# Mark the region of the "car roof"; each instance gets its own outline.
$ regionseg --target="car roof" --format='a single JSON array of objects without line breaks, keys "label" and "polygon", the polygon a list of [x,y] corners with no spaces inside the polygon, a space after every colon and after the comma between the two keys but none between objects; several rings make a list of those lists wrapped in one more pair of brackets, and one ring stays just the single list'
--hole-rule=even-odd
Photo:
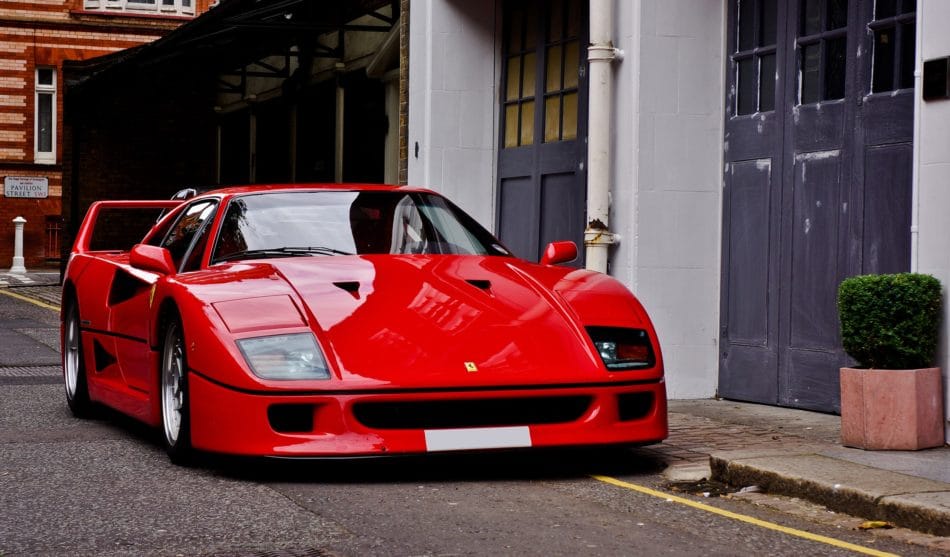
[{"label": "car roof", "polygon": [[299,191],[398,191],[434,193],[425,188],[411,187],[385,184],[327,183],[299,183],[295,184],[261,184],[225,187],[204,191],[197,197],[212,196],[233,196],[254,193],[269,193]]}]

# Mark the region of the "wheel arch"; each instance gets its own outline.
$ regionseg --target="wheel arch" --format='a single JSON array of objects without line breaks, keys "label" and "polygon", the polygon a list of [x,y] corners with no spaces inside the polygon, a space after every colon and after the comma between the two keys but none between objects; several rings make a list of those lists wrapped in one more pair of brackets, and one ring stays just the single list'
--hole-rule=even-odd
[{"label": "wheel arch", "polygon": [[155,347],[160,349],[163,342],[164,332],[170,320],[175,319],[182,322],[180,309],[174,299],[170,297],[165,297],[161,303],[151,333],[152,337],[149,342]]},{"label": "wheel arch", "polygon": [[75,303],[78,307],[78,299],[77,290],[75,284],[71,278],[67,278],[63,283],[60,307],[60,315],[61,321],[65,321],[65,315],[70,303]]},{"label": "wheel arch", "polygon": [[[79,304],[78,297],[75,285],[71,279],[66,279],[63,284],[60,305],[60,342],[61,354],[65,354],[65,334],[67,313],[70,307],[74,304],[79,312]],[[81,317],[81,312],[78,313]]]}]

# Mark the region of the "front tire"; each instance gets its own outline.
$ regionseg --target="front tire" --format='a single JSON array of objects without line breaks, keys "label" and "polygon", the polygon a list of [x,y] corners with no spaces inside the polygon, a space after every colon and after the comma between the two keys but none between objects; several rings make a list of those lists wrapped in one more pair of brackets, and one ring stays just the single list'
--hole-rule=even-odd
[{"label": "front tire", "polygon": [[178,465],[189,465],[194,459],[194,450],[191,444],[187,363],[183,328],[178,318],[170,318],[165,330],[160,373],[160,389],[164,446],[171,461]]},{"label": "front tire", "polygon": [[63,335],[63,364],[64,380],[67,403],[73,415],[78,418],[88,418],[92,412],[92,403],[89,398],[87,378],[82,350],[80,320],[78,305],[74,300],[68,300],[67,305]]}]

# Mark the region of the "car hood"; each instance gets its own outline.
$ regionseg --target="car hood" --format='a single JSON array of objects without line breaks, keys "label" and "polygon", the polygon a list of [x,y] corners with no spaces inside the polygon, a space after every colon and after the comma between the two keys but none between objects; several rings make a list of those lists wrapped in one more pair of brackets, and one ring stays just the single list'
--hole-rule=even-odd
[{"label": "car hood", "polygon": [[560,295],[532,276],[530,265],[513,258],[465,256],[366,256],[303,258],[266,261],[296,292],[296,297],[339,376],[349,386],[431,387],[500,386],[576,383],[605,380],[607,375],[578,317]]}]

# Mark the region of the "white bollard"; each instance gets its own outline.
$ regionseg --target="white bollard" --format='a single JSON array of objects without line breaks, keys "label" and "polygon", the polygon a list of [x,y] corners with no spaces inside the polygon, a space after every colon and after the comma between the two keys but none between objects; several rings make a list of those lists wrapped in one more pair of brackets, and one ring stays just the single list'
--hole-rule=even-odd
[{"label": "white bollard", "polygon": [[11,269],[8,271],[12,274],[26,274],[27,271],[24,265],[23,248],[23,229],[27,220],[21,216],[17,216],[13,221],[15,228],[14,255]]}]

